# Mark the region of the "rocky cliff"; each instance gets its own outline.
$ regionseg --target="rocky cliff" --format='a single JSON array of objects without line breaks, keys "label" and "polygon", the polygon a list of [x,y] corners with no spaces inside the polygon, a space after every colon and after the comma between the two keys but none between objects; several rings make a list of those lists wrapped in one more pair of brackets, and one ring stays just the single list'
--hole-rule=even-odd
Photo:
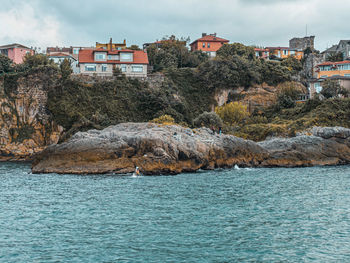
[{"label": "rocky cliff", "polygon": [[74,173],[78,174],[99,173],[128,173],[134,171],[135,166],[139,166],[143,174],[174,174],[184,172],[195,171],[199,169],[208,169],[232,167],[236,165],[250,167],[272,167],[281,166],[285,167],[323,165],[334,165],[350,163],[350,129],[340,128],[314,128],[310,131],[310,135],[302,135],[287,139],[275,139],[258,143],[228,135],[213,134],[213,132],[205,128],[193,130],[177,126],[163,126],[147,123],[126,123],[109,127],[101,131],[95,130],[77,133],[68,141],[58,145],[52,145],[35,156],[32,166],[33,173]]},{"label": "rocky cliff", "polygon": [[54,86],[56,78],[54,72],[42,74],[41,70],[28,74],[12,76],[10,75],[0,77],[0,160],[30,160],[32,155],[43,150],[46,146],[57,142],[62,131],[62,127],[57,125],[51,120],[50,115],[46,110],[47,94],[47,90],[50,86]]}]

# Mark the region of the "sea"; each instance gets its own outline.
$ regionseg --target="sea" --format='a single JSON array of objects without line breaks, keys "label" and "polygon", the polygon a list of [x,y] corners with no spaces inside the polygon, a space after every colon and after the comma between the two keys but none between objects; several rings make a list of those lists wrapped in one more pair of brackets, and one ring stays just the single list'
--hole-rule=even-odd
[{"label": "sea", "polygon": [[350,166],[320,167],[287,169],[279,168],[246,169],[238,167],[228,170],[202,171],[171,176],[139,176],[106,174],[102,175],[81,175],[31,174],[30,163],[6,163],[0,163],[0,262],[8,263],[13,262],[146,262],[350,262]]}]

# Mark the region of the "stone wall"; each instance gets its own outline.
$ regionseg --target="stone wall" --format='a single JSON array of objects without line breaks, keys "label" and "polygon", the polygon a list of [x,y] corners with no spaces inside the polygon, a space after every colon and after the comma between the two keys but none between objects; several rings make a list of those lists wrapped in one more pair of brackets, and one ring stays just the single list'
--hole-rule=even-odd
[{"label": "stone wall", "polygon": [[289,41],[289,47],[293,49],[297,49],[304,50],[308,47],[309,47],[312,49],[314,49],[314,40],[315,36],[308,36],[310,37],[298,38],[294,38]]}]

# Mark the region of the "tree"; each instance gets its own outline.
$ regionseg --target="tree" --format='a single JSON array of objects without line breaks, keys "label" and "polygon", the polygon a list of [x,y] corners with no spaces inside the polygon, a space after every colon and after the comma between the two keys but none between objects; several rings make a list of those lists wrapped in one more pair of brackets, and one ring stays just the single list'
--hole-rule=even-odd
[{"label": "tree", "polygon": [[135,50],[141,50],[138,45],[131,45],[131,46],[126,49]]},{"label": "tree", "polygon": [[232,56],[239,56],[249,60],[254,60],[255,58],[255,54],[254,47],[252,47],[246,46],[240,43],[235,43],[231,44],[224,44],[217,52],[217,56],[223,57],[226,58]]},{"label": "tree", "polygon": [[69,59],[65,58],[60,65],[60,69],[62,78],[63,80],[67,80],[69,78],[73,71],[71,65],[71,61],[70,63]]},{"label": "tree", "polygon": [[55,64],[52,59],[51,61],[45,54],[36,54],[32,55],[29,53],[25,55],[23,63],[26,66],[30,68],[35,68],[35,67],[48,65],[55,66]]},{"label": "tree", "polygon": [[249,113],[247,110],[247,106],[242,104],[238,102],[232,102],[219,107],[215,107],[215,111],[218,115],[224,122],[225,124],[232,125],[236,125],[241,123],[246,119],[249,117]]},{"label": "tree", "polygon": [[153,66],[153,72],[161,71],[165,69],[174,68],[193,67],[197,67],[201,63],[207,60],[208,56],[202,52],[190,52],[186,46],[186,40],[183,38],[179,39],[174,36],[167,38],[163,38],[159,43],[150,45],[147,49],[148,56],[150,65]]},{"label": "tree", "polygon": [[293,56],[291,56],[285,59],[281,62],[281,66],[284,66],[288,68],[293,74],[297,74],[299,72],[303,69],[302,63],[297,59]]},{"label": "tree", "polygon": [[173,117],[169,115],[163,115],[159,117],[152,120],[151,121],[151,122],[159,124],[170,125],[176,124],[175,123],[175,121]]},{"label": "tree", "polygon": [[235,55],[231,57],[227,58],[219,57],[213,60],[209,60],[199,66],[197,72],[198,76],[205,84],[208,88],[212,90],[225,88],[226,89],[231,88],[244,87],[248,87],[261,81],[261,76],[259,70],[255,61],[251,61],[239,56]]},{"label": "tree", "polygon": [[278,84],[286,81],[290,81],[291,79],[292,72],[286,67],[281,65],[281,63],[277,61],[271,61],[259,60],[260,66],[259,66],[262,79],[261,80],[269,85],[274,86]]},{"label": "tree", "polygon": [[296,103],[295,101],[299,98],[298,97],[302,92],[301,88],[298,86],[293,82],[285,82],[278,87],[277,98],[277,104],[279,108],[291,108],[295,107]]},{"label": "tree", "polygon": [[220,117],[214,112],[205,112],[201,114],[194,120],[194,126],[197,127],[203,127],[203,126],[208,128],[217,127],[222,127],[223,123]]},{"label": "tree", "polygon": [[344,60],[343,53],[341,52],[337,52],[332,54],[331,54],[327,56],[327,61],[335,62],[342,61]]},{"label": "tree", "polygon": [[0,74],[5,73],[12,71],[12,60],[7,57],[7,56],[0,54]]},{"label": "tree", "polygon": [[338,96],[341,95],[345,97],[348,97],[350,92],[342,87],[341,86],[337,80],[327,79],[322,84],[322,89],[321,94],[326,98],[340,97]]}]

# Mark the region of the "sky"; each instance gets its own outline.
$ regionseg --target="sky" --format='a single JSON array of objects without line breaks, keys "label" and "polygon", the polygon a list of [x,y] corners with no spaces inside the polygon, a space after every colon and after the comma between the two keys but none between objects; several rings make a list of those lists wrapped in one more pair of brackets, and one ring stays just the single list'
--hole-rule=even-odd
[{"label": "sky", "polygon": [[350,5],[350,0],[133,0],[14,0],[0,0],[0,45],[19,43],[28,46],[45,48],[49,46],[93,46],[96,42],[107,43],[112,36],[114,42],[122,42],[125,38],[128,45],[136,44],[140,46],[144,43],[161,39],[165,36],[189,37],[191,41],[201,37],[201,33],[216,33],[220,37],[228,39],[231,43],[238,42],[248,45],[267,46],[288,46],[289,40],[294,37],[305,37],[307,28],[307,35],[315,35],[315,48],[321,51],[343,39],[350,39],[350,30],[347,22]]}]

